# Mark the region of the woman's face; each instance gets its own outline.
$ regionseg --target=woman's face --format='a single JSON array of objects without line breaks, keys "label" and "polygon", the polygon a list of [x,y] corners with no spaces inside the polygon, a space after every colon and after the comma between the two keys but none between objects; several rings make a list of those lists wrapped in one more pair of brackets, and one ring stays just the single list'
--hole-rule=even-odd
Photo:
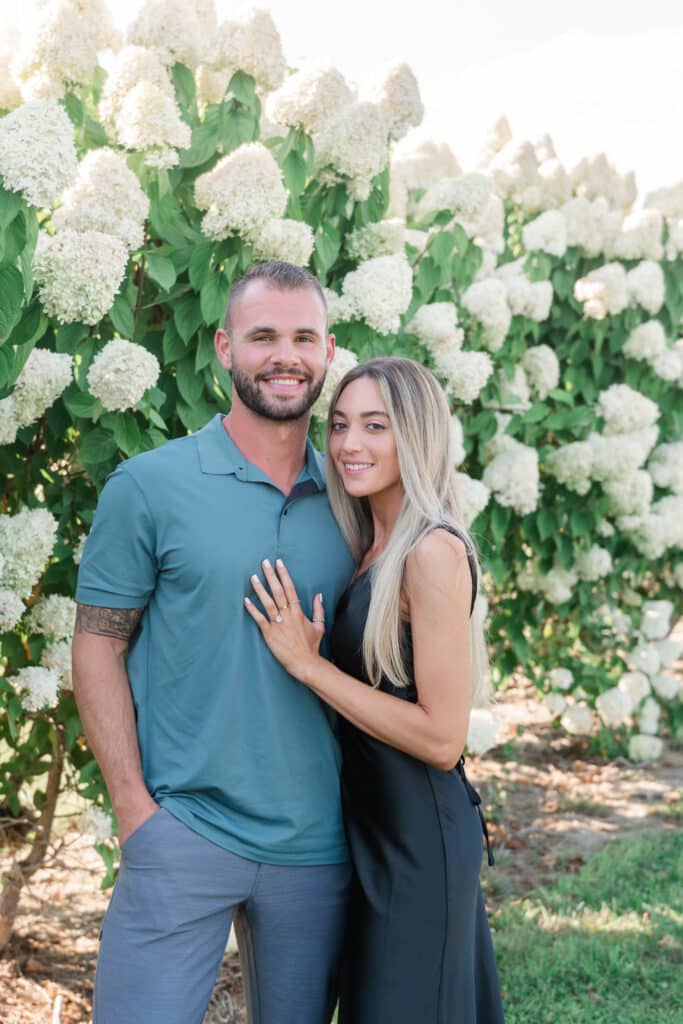
[{"label": "woman's face", "polygon": [[399,464],[395,439],[378,383],[372,377],[361,377],[351,382],[343,391],[334,410],[331,432],[328,445],[329,453],[348,493],[356,498],[377,495],[401,484]]}]

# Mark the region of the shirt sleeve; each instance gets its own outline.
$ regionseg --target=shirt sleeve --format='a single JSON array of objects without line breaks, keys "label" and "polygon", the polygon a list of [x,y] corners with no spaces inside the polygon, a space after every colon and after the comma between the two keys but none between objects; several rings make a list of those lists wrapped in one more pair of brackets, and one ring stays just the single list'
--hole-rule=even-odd
[{"label": "shirt sleeve", "polygon": [[156,528],[149,506],[141,487],[125,466],[119,466],[108,478],[99,500],[92,527],[87,539],[79,569],[76,596],[77,603],[110,608],[138,608],[146,605],[155,587],[157,572],[156,545]]}]

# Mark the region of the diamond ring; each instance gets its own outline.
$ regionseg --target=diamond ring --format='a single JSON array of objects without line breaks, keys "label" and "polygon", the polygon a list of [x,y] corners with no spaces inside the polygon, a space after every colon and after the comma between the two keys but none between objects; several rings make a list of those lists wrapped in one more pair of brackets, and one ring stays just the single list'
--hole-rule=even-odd
[{"label": "diamond ring", "polygon": [[283,617],[281,614],[277,614],[274,620],[275,623],[282,623],[283,621]]}]

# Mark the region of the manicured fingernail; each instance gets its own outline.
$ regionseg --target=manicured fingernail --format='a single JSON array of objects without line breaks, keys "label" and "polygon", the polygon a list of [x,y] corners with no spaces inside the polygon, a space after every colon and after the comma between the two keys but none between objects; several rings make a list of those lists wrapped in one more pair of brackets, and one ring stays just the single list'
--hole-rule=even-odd
[{"label": "manicured fingernail", "polygon": [[279,568],[284,566],[283,560],[279,558],[276,560],[276,564]]},{"label": "manicured fingernail", "polygon": [[259,578],[257,574],[253,574],[250,578],[250,579],[252,583],[257,582]]},{"label": "manicured fingernail", "polygon": [[262,563],[262,565],[266,568],[271,568],[271,565],[269,560],[268,559],[264,559]]},{"label": "manicured fingernail", "polygon": [[246,605],[250,605],[251,603],[250,599],[248,597],[244,597],[244,602]]},{"label": "manicured fingernail", "polygon": [[322,605],[324,603],[323,599],[323,595],[322,593],[318,593],[320,594],[318,595],[321,603]]}]

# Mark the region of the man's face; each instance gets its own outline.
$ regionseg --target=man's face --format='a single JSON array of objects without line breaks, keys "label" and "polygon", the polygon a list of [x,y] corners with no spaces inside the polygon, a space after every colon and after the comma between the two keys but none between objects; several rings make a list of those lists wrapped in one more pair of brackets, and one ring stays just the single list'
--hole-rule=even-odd
[{"label": "man's face", "polygon": [[231,330],[229,335],[223,330],[217,331],[215,341],[218,358],[232,373],[234,391],[243,404],[253,412],[266,419],[283,422],[297,420],[307,413],[320,393],[328,366],[334,356],[335,336],[326,334],[326,319],[324,307],[317,293],[309,287],[282,291],[263,279],[251,282],[239,298],[231,312]]}]

